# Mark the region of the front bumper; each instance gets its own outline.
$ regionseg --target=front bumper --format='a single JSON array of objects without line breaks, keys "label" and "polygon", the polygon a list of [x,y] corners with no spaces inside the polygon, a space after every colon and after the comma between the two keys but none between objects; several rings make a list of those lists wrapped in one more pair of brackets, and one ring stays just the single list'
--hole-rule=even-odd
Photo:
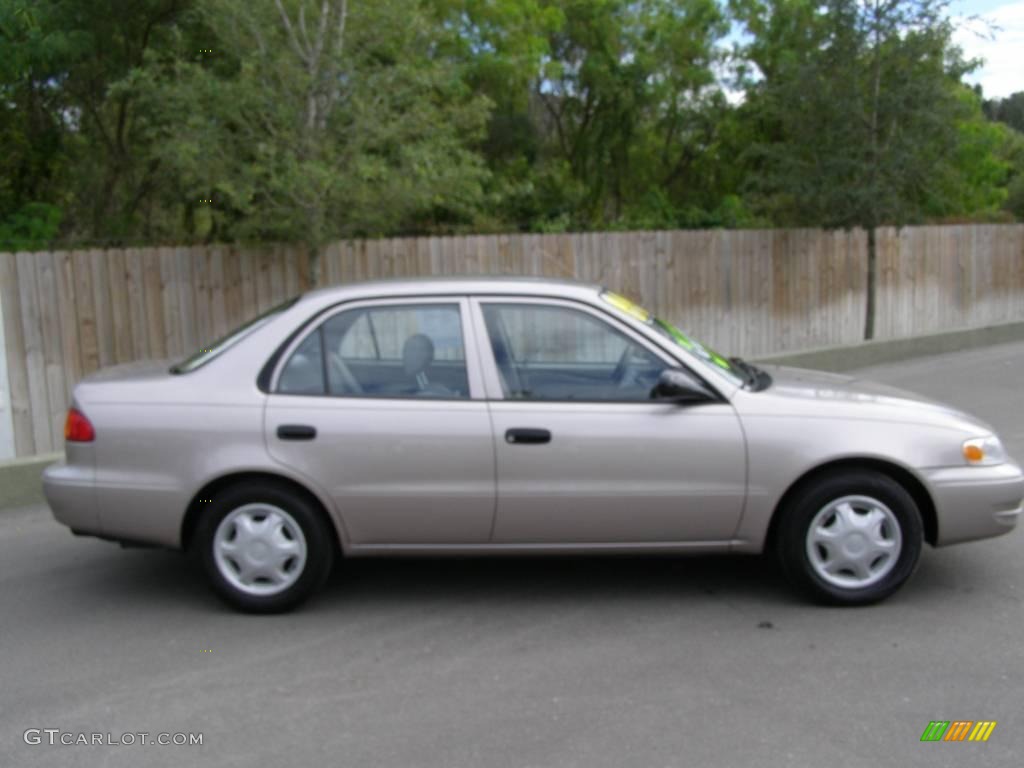
[{"label": "front bumper", "polygon": [[97,535],[101,533],[96,496],[94,473],[91,467],[70,465],[62,461],[51,465],[44,470],[42,477],[43,492],[56,520],[72,529],[76,533]]},{"label": "front bumper", "polygon": [[1014,529],[1024,509],[1024,473],[1017,464],[1009,462],[1001,465],[986,467],[970,466],[925,470],[924,478],[935,504],[938,527],[937,546],[1004,535]]}]

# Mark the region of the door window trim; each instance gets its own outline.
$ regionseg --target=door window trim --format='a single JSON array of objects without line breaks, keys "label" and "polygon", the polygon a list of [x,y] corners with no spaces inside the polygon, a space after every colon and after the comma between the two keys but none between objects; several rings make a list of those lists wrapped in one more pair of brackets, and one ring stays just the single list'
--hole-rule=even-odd
[{"label": "door window trim", "polygon": [[[476,329],[472,323],[468,297],[464,295],[435,295],[426,296],[411,295],[385,298],[371,298],[354,300],[332,306],[318,313],[299,328],[299,332],[284,345],[275,363],[269,380],[268,395],[284,397],[325,398],[352,401],[400,401],[406,403],[464,403],[486,399],[485,388],[479,362],[479,354],[472,354],[471,350],[477,350]],[[468,397],[418,397],[370,395],[342,395],[327,393],[287,393],[278,391],[281,376],[296,349],[312,334],[318,332],[323,325],[342,313],[354,310],[396,306],[418,306],[431,305],[454,305],[458,307],[469,392]]]},{"label": "door window trim", "polygon": [[665,405],[652,400],[564,399],[517,399],[505,397],[497,364],[487,328],[483,310],[484,306],[490,304],[510,304],[537,305],[582,311],[622,334],[629,340],[663,361],[667,366],[684,370],[714,393],[721,403],[727,402],[719,387],[697,372],[689,365],[653,343],[608,311],[580,300],[565,298],[508,294],[482,294],[469,297],[469,306],[474,326],[474,335],[480,346],[478,352],[482,368],[483,382],[489,402],[501,402],[539,404],[572,404],[592,406],[596,404],[619,405]]}]

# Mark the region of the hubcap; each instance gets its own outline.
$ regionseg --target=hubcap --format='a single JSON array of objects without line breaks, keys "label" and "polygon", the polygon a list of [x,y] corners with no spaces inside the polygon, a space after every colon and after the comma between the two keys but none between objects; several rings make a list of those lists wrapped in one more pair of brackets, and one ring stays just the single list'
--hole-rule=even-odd
[{"label": "hubcap", "polygon": [[214,537],[213,550],[218,572],[235,588],[249,595],[266,596],[277,594],[291,587],[303,573],[307,555],[306,541],[301,528],[292,516],[281,508],[266,503],[253,503],[236,508],[227,515],[218,526]]},{"label": "hubcap", "polygon": [[876,499],[865,496],[845,496],[829,503],[816,514],[809,527],[806,542],[806,552],[810,563],[816,574],[829,584],[846,589],[858,589],[877,583],[890,573],[898,561],[902,546],[901,530],[895,515],[886,505]]}]

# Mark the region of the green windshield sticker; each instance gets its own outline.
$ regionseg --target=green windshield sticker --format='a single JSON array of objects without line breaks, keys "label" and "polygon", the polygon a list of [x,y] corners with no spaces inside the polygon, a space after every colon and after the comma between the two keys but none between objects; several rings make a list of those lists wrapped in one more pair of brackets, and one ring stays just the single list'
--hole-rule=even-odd
[{"label": "green windshield sticker", "polygon": [[733,366],[730,362],[713,350],[691,339],[673,325],[660,319],[655,320],[656,325],[665,331],[677,344],[694,353],[704,360],[711,363],[728,372],[735,375]]},{"label": "green windshield sticker", "polygon": [[732,367],[729,362],[716,353],[712,352],[710,354],[713,362],[720,367],[728,371],[732,371]]},{"label": "green windshield sticker", "polygon": [[684,334],[676,328],[668,323],[664,323],[663,325],[675,341],[686,349],[691,350],[695,350],[695,344]]},{"label": "green windshield sticker", "polygon": [[629,299],[623,296],[609,291],[605,291],[600,295],[603,299],[617,309],[642,322],[646,323],[650,321],[651,317],[650,313]]},{"label": "green windshield sticker", "polygon": [[738,375],[734,366],[725,358],[713,350],[692,339],[670,323],[659,318],[655,318],[646,310],[627,298],[610,291],[603,291],[600,295],[603,300],[621,312],[656,329],[673,340],[676,344],[697,356],[706,365],[712,365],[725,371],[734,377]]}]

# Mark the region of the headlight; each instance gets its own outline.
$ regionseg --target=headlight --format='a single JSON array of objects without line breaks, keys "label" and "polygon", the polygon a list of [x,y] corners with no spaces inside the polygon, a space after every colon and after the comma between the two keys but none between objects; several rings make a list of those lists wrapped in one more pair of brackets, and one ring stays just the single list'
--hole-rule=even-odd
[{"label": "headlight", "polygon": [[966,462],[971,465],[984,466],[1002,464],[1006,459],[1005,450],[999,438],[993,435],[970,439],[965,441],[962,446],[962,454]]}]

